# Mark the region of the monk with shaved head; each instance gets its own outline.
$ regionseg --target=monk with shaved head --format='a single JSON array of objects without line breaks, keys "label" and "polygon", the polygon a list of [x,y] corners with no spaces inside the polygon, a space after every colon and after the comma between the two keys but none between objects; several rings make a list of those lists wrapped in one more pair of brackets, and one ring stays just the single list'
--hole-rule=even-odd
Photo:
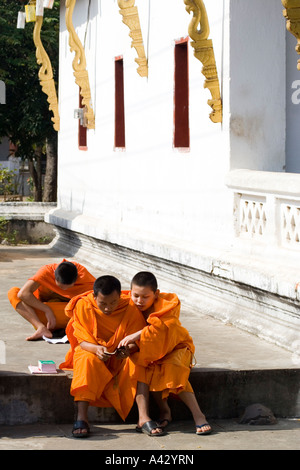
[{"label": "monk with shaved head", "polygon": [[69,320],[65,313],[65,307],[72,297],[91,290],[94,284],[95,278],[85,267],[74,261],[72,262],[63,259],[62,263],[54,263],[43,266],[24,284],[22,288],[14,287],[9,290],[8,295],[9,300],[14,309],[18,313],[35,328],[35,333],[26,338],[28,340],[36,340],[40,339],[44,336],[51,338],[54,330],[65,328]]},{"label": "monk with shaved head", "polygon": [[137,381],[129,373],[129,359],[138,349],[133,340],[128,346],[117,351],[118,345],[123,338],[144,326],[144,319],[136,306],[130,301],[130,297],[121,293],[121,285],[118,279],[113,276],[108,275],[99,277],[95,282],[93,291],[83,294],[72,299],[66,309],[66,313],[71,317],[66,330],[71,346],[64,363],[59,366],[64,370],[73,370],[73,376],[70,392],[77,406],[77,417],[72,430],[74,437],[87,437],[90,433],[88,413],[89,406],[104,407],[113,407],[124,421],[134,403]]},{"label": "monk with shaved head", "polygon": [[[136,343],[140,349],[137,355],[137,360],[130,362],[135,365],[131,368],[131,375],[138,380],[136,401],[139,413],[139,422],[136,431],[145,433],[153,437],[164,435],[164,430],[172,419],[169,405],[167,400],[170,394],[176,395],[185,403],[190,410],[194,419],[196,428],[196,434],[201,435],[208,434],[212,431],[204,415],[200,409],[191,385],[189,379],[193,356],[195,349],[190,333],[179,322],[180,302],[176,294],[170,293],[160,293],[155,276],[151,272],[143,271],[134,276],[131,283],[131,300],[139,309],[143,315],[146,322],[145,327],[124,339],[119,343],[126,346],[132,343]],[[158,422],[152,421],[149,414],[149,390],[153,395],[159,407],[160,415]]]}]

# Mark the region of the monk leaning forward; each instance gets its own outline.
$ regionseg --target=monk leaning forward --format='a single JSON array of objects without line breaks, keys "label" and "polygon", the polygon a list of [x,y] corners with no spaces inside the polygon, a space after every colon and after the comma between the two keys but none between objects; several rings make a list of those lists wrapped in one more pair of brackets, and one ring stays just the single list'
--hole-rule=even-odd
[{"label": "monk leaning forward", "polygon": [[55,263],[43,266],[26,282],[22,288],[14,287],[9,290],[8,295],[9,300],[15,310],[25,319],[32,324],[36,330],[34,334],[26,338],[28,340],[37,340],[44,336],[52,338],[52,331],[66,327],[69,319],[65,314],[65,307],[72,297],[91,290],[95,281],[95,277],[87,271],[88,270],[77,262],[70,262],[64,259],[61,263]]},{"label": "monk leaning forward", "polygon": [[[161,293],[157,288],[157,281],[154,275],[148,272],[141,272],[134,277],[131,284],[131,299],[143,314],[147,323],[144,328],[120,342],[120,346],[128,345],[136,341],[140,350],[133,362],[136,364],[131,369],[131,375],[138,380],[136,401],[139,413],[139,421],[136,431],[146,433],[150,436],[159,436],[164,434],[164,429],[171,420],[171,411],[166,398],[171,394],[176,395],[185,403],[192,413],[196,427],[197,435],[210,434],[211,428],[204,415],[200,409],[191,385],[189,381],[190,370],[192,365],[192,360],[195,349],[192,339],[188,332],[181,324],[179,320],[180,308],[180,302],[176,294]],[[152,392],[160,411],[160,419],[156,422],[152,421],[149,415],[149,391]]]},{"label": "monk leaning forward", "polygon": [[124,421],[132,406],[136,393],[137,381],[129,376],[129,356],[138,350],[137,346],[133,342],[115,355],[108,355],[116,350],[121,340],[126,336],[143,327],[144,320],[140,312],[127,295],[121,294],[121,286],[119,280],[112,276],[101,276],[95,282],[93,291],[77,297],[70,301],[66,311],[71,318],[66,330],[71,347],[66,356],[65,362],[59,366],[64,370],[73,370],[73,376],[70,392],[78,406],[77,420],[74,424],[73,431],[73,437],[85,437],[89,435],[88,412],[89,405],[101,407],[113,407]]}]

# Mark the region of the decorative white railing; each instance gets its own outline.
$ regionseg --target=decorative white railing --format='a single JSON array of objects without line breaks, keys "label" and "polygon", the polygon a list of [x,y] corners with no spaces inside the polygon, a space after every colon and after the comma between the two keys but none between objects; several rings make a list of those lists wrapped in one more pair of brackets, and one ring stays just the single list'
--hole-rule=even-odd
[{"label": "decorative white railing", "polygon": [[281,222],[282,228],[281,228],[283,235],[282,240],[286,243],[295,245],[300,246],[300,202],[296,205],[292,203],[281,203]]},{"label": "decorative white railing", "polygon": [[227,186],[233,190],[234,196],[235,232],[238,237],[246,239],[258,240],[264,243],[270,243],[277,246],[287,247],[300,250],[300,174],[279,173],[248,170],[234,170],[229,173],[226,182]]},{"label": "decorative white railing", "polygon": [[266,209],[265,198],[260,199],[253,196],[242,195],[240,196],[239,217],[239,230],[241,235],[252,237],[260,237],[264,235],[267,222],[266,215]]}]

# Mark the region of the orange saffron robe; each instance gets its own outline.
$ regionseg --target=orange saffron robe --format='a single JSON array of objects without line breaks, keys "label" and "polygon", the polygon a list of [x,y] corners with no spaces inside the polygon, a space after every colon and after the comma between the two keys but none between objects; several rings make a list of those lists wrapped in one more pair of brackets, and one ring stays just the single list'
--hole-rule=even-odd
[{"label": "orange saffron robe", "polygon": [[128,296],[121,295],[119,304],[116,310],[109,315],[105,315],[98,307],[94,298],[93,291],[72,299],[66,309],[66,314],[71,317],[66,330],[71,347],[66,356],[65,361],[59,367],[64,370],[73,370],[73,376],[70,392],[75,401],[88,401],[90,405],[101,407],[114,407],[124,421],[135,400],[137,380],[129,376],[129,358],[121,359],[112,356],[105,362],[101,361],[96,355],[81,348],[80,343],[84,341],[107,347],[109,352],[113,352],[124,337],[142,328],[145,323],[141,314],[135,305],[131,304]]},{"label": "orange saffron robe", "polygon": [[[31,277],[29,279],[40,284],[38,288],[34,293],[36,298],[50,306],[56,318],[56,329],[65,328],[70,318],[65,315],[65,308],[70,299],[75,296],[91,290],[95,281],[95,277],[83,266],[73,260],[72,262],[77,268],[78,276],[74,285],[67,290],[63,290],[58,287],[55,281],[55,270],[60,263],[55,263],[43,266]],[[8,292],[8,299],[15,310],[20,300],[18,297],[18,293],[21,289],[17,287],[12,287]],[[43,324],[47,326],[47,320],[43,311],[36,309],[34,309],[38,317]]]},{"label": "orange saffron robe", "polygon": [[179,320],[180,310],[180,302],[176,294],[160,293],[153,306],[154,311],[147,317],[147,326],[143,328],[140,339],[138,344],[140,349],[139,353],[135,356],[137,359],[131,362],[131,373],[138,381],[149,384],[149,391],[162,391],[162,399],[167,398],[170,393],[177,394],[183,391],[194,392],[189,382],[189,378],[195,347],[192,339],[187,329],[182,326]]}]

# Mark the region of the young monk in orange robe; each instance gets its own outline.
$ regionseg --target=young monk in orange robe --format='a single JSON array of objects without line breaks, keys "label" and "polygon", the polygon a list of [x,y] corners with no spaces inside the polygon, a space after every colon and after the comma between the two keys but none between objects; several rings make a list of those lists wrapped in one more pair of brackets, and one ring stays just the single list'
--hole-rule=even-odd
[{"label": "young monk in orange robe", "polygon": [[129,376],[129,355],[139,350],[134,343],[114,355],[107,354],[115,351],[124,337],[143,327],[145,323],[143,318],[136,306],[130,302],[128,295],[121,295],[121,286],[119,280],[112,276],[101,276],[95,282],[93,292],[86,293],[71,300],[65,311],[71,318],[66,330],[71,346],[64,363],[60,365],[61,369],[68,370],[73,369],[73,377],[71,387],[71,394],[78,406],[77,420],[74,424],[73,431],[74,437],[85,437],[89,434],[88,415],[88,405],[103,407],[114,407],[124,421],[134,403],[137,381]]},{"label": "young monk in orange robe", "polygon": [[61,263],[55,263],[43,266],[26,282],[22,288],[14,287],[9,290],[8,295],[9,300],[15,310],[24,318],[33,325],[36,330],[34,334],[26,338],[28,340],[34,340],[42,338],[44,336],[51,338],[53,330],[65,328],[69,320],[64,311],[67,304],[71,298],[92,289],[94,284],[95,278],[85,267],[76,262],[70,262],[64,259]]},{"label": "young monk in orange robe", "polygon": [[[131,284],[131,299],[140,310],[147,322],[147,326],[122,340],[119,346],[126,346],[136,341],[140,349],[135,362],[131,361],[131,373],[138,381],[136,401],[139,412],[139,421],[136,431],[144,432],[151,436],[158,436],[163,434],[163,430],[171,420],[171,412],[167,400],[170,393],[175,394],[187,405],[193,416],[196,427],[196,433],[200,435],[211,433],[211,428],[204,415],[200,409],[191,385],[188,380],[192,364],[192,360],[195,349],[192,339],[188,332],[181,324],[179,320],[180,308],[180,302],[176,294],[161,293],[157,288],[157,281],[154,275],[148,272],[141,272],[134,277]],[[160,420],[156,423],[152,421],[149,415],[149,390],[153,393],[160,410]]]}]

